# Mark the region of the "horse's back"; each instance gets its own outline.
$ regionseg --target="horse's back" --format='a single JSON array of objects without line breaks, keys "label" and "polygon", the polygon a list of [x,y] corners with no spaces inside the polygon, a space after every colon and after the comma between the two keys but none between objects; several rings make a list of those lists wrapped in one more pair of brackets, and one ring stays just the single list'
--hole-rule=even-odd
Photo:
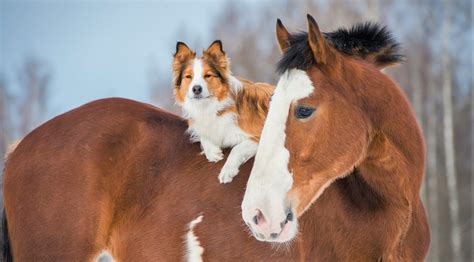
[{"label": "horse's back", "polygon": [[[117,208],[130,209],[131,194],[138,188],[143,189],[143,185],[135,185],[147,172],[140,168],[140,158],[145,162],[144,156],[156,156],[157,161],[169,152],[176,140],[184,141],[183,134],[187,125],[178,117],[148,105],[124,99],[104,99],[87,104],[50,120],[27,135],[10,155],[4,173],[4,192],[9,234],[15,259],[22,260],[50,260],[54,258],[88,260],[106,246],[114,219],[121,219],[116,216]],[[131,192],[123,192],[125,187]],[[157,153],[150,153],[151,148]],[[46,258],[40,255],[48,254]],[[149,141],[154,141],[154,146]]]},{"label": "horse's back", "polygon": [[[202,258],[224,258],[228,261],[239,261],[244,255],[248,261],[259,261],[270,256],[276,261],[286,261],[297,256],[298,249],[286,250],[275,250],[266,244],[252,239],[247,232],[239,211],[244,189],[253,161],[249,161],[241,167],[240,174],[229,184],[221,185],[217,177],[225,161],[210,164],[200,152],[199,143],[192,144],[185,133],[187,125],[181,118],[144,104],[122,99],[107,99],[90,103],[55,118],[27,135],[10,156],[6,165],[4,187],[9,236],[14,259],[20,261],[81,261],[93,259],[105,249],[118,261],[176,261],[203,248]],[[199,218],[199,222],[191,229],[189,224]],[[194,242],[190,234],[199,240]]]}]

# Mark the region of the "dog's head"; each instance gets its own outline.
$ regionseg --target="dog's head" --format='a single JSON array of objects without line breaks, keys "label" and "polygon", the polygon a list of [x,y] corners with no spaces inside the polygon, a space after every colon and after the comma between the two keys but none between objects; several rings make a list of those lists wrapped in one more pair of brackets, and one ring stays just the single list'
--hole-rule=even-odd
[{"label": "dog's head", "polygon": [[202,57],[197,57],[195,52],[190,49],[187,45],[181,42],[177,42],[173,63],[173,77],[174,91],[176,102],[181,105],[187,102],[192,103],[194,102],[215,101],[223,102],[229,95],[230,89],[229,76],[230,78],[229,62],[222,48],[222,44],[220,40],[216,40],[204,51]]}]

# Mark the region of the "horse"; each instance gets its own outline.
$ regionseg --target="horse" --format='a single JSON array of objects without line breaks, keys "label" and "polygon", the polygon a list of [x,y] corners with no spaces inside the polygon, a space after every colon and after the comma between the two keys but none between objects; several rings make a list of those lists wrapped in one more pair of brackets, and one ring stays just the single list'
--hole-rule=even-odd
[{"label": "horse", "polygon": [[[253,159],[242,166],[240,175],[230,184],[221,184],[215,179],[225,161],[210,164],[201,153],[199,144],[191,142],[186,132],[187,122],[182,118],[150,105],[122,98],[109,98],[91,102],[51,119],[25,136],[7,158],[4,171],[3,258],[7,261],[92,261],[106,253],[116,261],[202,261],[213,260],[236,261],[265,261],[388,260],[389,250],[384,244],[395,236],[391,234],[403,221],[408,229],[402,239],[405,245],[400,247],[405,258],[422,259],[426,253],[429,232],[421,203],[406,199],[412,211],[409,218],[392,211],[395,200],[389,199],[384,190],[394,191],[401,190],[397,185],[374,186],[375,177],[369,181],[367,159],[394,152],[385,161],[404,155],[392,147],[393,143],[421,154],[422,148],[413,148],[413,141],[389,140],[380,136],[371,137],[371,146],[361,150],[359,141],[353,140],[354,146],[336,149],[329,148],[326,141],[320,146],[333,156],[339,154],[341,165],[354,154],[347,149],[367,152],[351,174],[335,180],[303,214],[296,208],[286,214],[287,226],[298,222],[299,235],[283,243],[267,243],[261,235],[257,240],[253,233],[264,234],[248,228],[249,223],[241,209],[254,185],[257,167],[262,165],[262,153],[268,145],[269,135],[264,133],[263,140],[267,140],[257,155],[255,163]],[[405,97],[359,53],[349,58],[337,44],[357,38],[352,33],[338,43],[335,38],[345,36],[342,30],[326,37],[335,58],[350,61],[369,85],[384,84],[373,96],[384,96],[389,88],[393,94],[389,105],[391,110],[400,108],[402,116],[408,119],[404,123],[414,128],[409,134],[419,132]],[[301,134],[292,128],[289,118],[286,143],[291,157],[288,163],[294,174],[294,189],[301,169],[321,163],[324,159],[308,161],[298,168],[292,156],[312,155],[300,144]],[[344,79],[329,79],[330,70],[312,64],[309,75],[318,83],[324,80],[333,85]],[[313,127],[307,131],[330,128],[334,125],[343,125],[352,118],[330,114],[326,122],[329,126]],[[354,131],[342,128],[326,138],[342,145],[354,136],[343,134]],[[272,218],[264,207],[257,207],[264,213],[256,219],[263,225]],[[357,119],[365,115],[362,110],[345,113]],[[280,100],[277,90],[271,102],[272,106]],[[270,108],[269,123],[273,123],[272,116],[279,112]],[[375,49],[366,57],[373,57],[381,50]],[[303,141],[312,142],[313,136],[303,136]],[[399,182],[388,173],[387,178],[378,178]],[[340,96],[341,89],[334,89],[333,96]],[[264,129],[268,133],[272,126],[266,123]],[[345,87],[349,84],[344,81],[339,88]],[[412,143],[406,148],[402,142]],[[325,161],[335,161],[334,157],[329,158]],[[407,184],[412,189],[417,185]],[[318,108],[318,114],[325,111]],[[226,159],[229,151],[224,151]]]},{"label": "horse", "polygon": [[[399,45],[393,38],[386,28],[371,24],[362,24],[350,30],[340,30],[334,33],[322,34],[314,18],[308,14],[308,32],[290,34],[281,21],[277,21],[277,38],[282,55],[276,70],[282,73],[273,96],[241,207],[243,219],[256,239],[269,242],[289,242],[297,237],[299,224],[301,228],[297,241],[303,241],[317,251],[315,257],[324,257],[323,261],[419,261],[425,258],[429,244],[429,230],[425,211],[420,198],[420,189],[424,174],[425,152],[423,137],[407,98],[396,84],[380,70],[404,59],[399,53]],[[314,241],[314,237],[320,237],[321,241]]]}]

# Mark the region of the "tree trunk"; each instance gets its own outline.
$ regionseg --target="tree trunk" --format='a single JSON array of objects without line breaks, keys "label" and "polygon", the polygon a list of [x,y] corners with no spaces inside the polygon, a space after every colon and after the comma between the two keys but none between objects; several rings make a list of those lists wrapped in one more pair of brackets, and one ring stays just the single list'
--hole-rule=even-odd
[{"label": "tree trunk", "polygon": [[426,101],[426,108],[427,130],[426,134],[427,148],[427,171],[425,175],[427,199],[427,202],[432,239],[429,257],[428,261],[439,261],[439,250],[438,246],[439,236],[438,204],[439,206],[438,187],[439,168],[437,156],[438,145],[437,140],[438,120],[437,110],[438,96],[438,89],[434,79],[434,75],[430,70],[430,74],[427,79],[428,91],[428,97],[432,98]]},{"label": "tree trunk", "polygon": [[449,45],[450,38],[449,34],[451,23],[450,14],[448,10],[450,4],[448,0],[444,0],[444,16],[442,28],[443,32],[442,37],[443,48],[442,57],[443,83],[443,109],[444,113],[443,122],[444,146],[445,151],[446,173],[447,185],[449,201],[450,215],[452,225],[451,230],[451,237],[453,249],[453,261],[460,261],[460,236],[459,213],[459,201],[457,191],[457,178],[455,162],[455,154],[453,130],[453,116],[452,93],[452,76]]}]

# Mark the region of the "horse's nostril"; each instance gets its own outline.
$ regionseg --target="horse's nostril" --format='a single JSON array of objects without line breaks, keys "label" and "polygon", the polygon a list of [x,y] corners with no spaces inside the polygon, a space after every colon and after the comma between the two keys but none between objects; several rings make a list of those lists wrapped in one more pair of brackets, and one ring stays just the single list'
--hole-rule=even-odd
[{"label": "horse's nostril", "polygon": [[290,210],[289,213],[287,215],[286,219],[284,221],[280,223],[281,228],[283,229],[283,228],[287,223],[292,221],[293,219],[293,214]]},{"label": "horse's nostril", "polygon": [[278,237],[278,233],[271,233],[270,236],[272,239],[276,239]]},{"label": "horse's nostril", "polygon": [[287,215],[286,220],[289,221],[293,221],[293,213],[291,210]]},{"label": "horse's nostril", "polygon": [[261,223],[265,223],[265,218],[263,214],[260,210],[257,209],[257,213],[253,218],[253,223],[254,221],[255,225],[259,225]]},{"label": "horse's nostril", "polygon": [[255,225],[258,225],[258,219],[256,214],[253,218],[253,221]]}]

